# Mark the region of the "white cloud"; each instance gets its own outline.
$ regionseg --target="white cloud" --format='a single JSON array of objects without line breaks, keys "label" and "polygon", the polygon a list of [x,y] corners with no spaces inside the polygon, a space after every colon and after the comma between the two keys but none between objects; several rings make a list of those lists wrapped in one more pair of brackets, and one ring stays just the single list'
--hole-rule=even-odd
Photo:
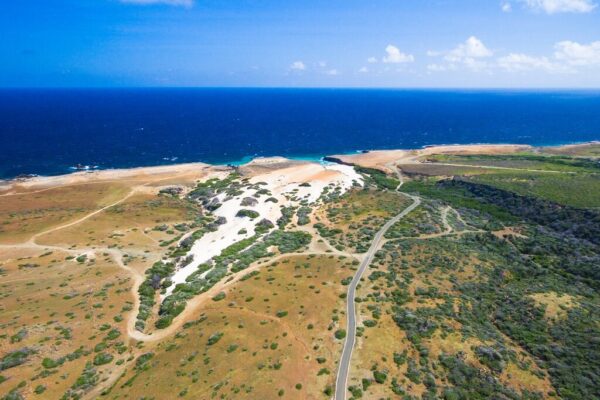
[{"label": "white cloud", "polygon": [[562,41],[555,44],[555,51],[553,57],[541,57],[518,53],[511,53],[508,55],[497,59],[497,67],[510,72],[515,72],[539,70],[551,73],[578,73],[578,67],[587,67],[600,66],[600,41],[585,44],[569,41]]},{"label": "white cloud", "polygon": [[505,55],[494,57],[494,53],[475,37],[473,36],[452,50],[443,52],[435,51],[427,51],[429,57],[439,57],[440,62],[427,64],[427,73],[450,71],[456,71],[463,67],[476,71],[484,71],[490,73],[501,71],[512,73],[539,71],[551,74],[574,74],[579,72],[584,68],[600,68],[600,41],[583,44],[572,41],[562,41],[554,44],[554,55],[538,56],[515,52],[511,52]]},{"label": "white cloud", "polygon": [[542,11],[548,14],[565,13],[588,13],[595,9],[598,5],[592,1],[594,0],[519,0],[529,8],[535,11]]},{"label": "white cloud", "polygon": [[317,63],[318,67],[323,68],[325,68],[327,66],[327,62],[323,61],[320,61]]},{"label": "white cloud", "polygon": [[512,6],[510,2],[505,2],[501,4],[501,7],[502,11],[508,13],[512,11]]},{"label": "white cloud", "polygon": [[519,53],[510,53],[509,55],[498,58],[497,63],[500,68],[510,72],[516,72],[538,70],[544,70],[551,73],[566,72],[569,70],[558,63],[552,61],[546,57],[537,57]]},{"label": "white cloud", "polygon": [[407,63],[414,62],[414,56],[410,54],[403,53],[396,47],[390,44],[386,48],[385,50],[387,54],[382,60],[382,62],[387,63]]},{"label": "white cloud", "polygon": [[471,63],[474,59],[491,57],[494,53],[486,47],[481,40],[474,36],[470,36],[464,43],[460,44],[454,49],[446,53],[445,59],[450,62],[456,62]]},{"label": "white cloud", "polygon": [[449,69],[447,66],[438,64],[430,64],[428,65],[427,66],[427,70],[431,72],[441,72],[445,71]]},{"label": "white cloud", "polygon": [[339,74],[339,71],[336,69],[331,69],[325,72],[328,75],[335,76]]},{"label": "white cloud", "polygon": [[556,59],[564,62],[572,66],[585,66],[600,65],[600,40],[586,45],[571,41],[562,41],[557,43],[556,42],[554,55]]},{"label": "white cloud", "polygon": [[377,58],[373,57],[369,57],[367,60],[368,63],[377,63],[377,61],[378,63]]},{"label": "white cloud", "polygon": [[366,73],[368,72],[368,68],[364,66],[362,67],[357,71],[361,73]]},{"label": "white cloud", "polygon": [[[467,40],[451,50],[442,52],[429,50],[426,54],[430,57],[438,57],[443,56],[443,60],[447,63],[443,67],[446,69],[457,69],[460,65],[476,71],[485,69],[490,66],[485,59],[493,56],[493,52],[485,46],[483,42],[475,36],[471,36]],[[430,64],[431,68],[427,68],[431,71],[434,70],[441,70],[442,65],[438,64]]]},{"label": "white cloud", "polygon": [[292,70],[298,71],[302,71],[306,70],[306,65],[301,61],[296,61],[292,63],[289,68]]},{"label": "white cloud", "polygon": [[194,0],[118,0],[122,3],[141,5],[168,5],[172,6],[191,7],[194,5]]}]

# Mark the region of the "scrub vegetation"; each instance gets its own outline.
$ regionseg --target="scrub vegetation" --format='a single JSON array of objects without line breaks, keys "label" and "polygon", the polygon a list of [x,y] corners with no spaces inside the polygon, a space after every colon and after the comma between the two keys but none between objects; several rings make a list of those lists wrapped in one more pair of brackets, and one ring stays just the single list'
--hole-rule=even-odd
[{"label": "scrub vegetation", "polygon": [[[355,372],[351,375],[349,390],[353,398],[375,398],[394,397],[435,399],[501,398],[524,399],[547,398],[584,399],[597,398],[600,373],[600,354],[596,342],[599,337],[600,217],[597,200],[600,196],[597,161],[563,156],[551,157],[534,154],[513,155],[429,156],[427,162],[454,164],[445,167],[460,168],[464,165],[482,166],[481,171],[434,175],[431,169],[420,175],[411,167],[411,180],[403,185],[402,191],[423,197],[422,206],[387,232],[388,241],[378,253],[356,296],[363,323],[359,330]],[[449,210],[444,226],[442,211]]]},{"label": "scrub vegetation", "polygon": [[[511,154],[431,154],[400,165],[401,175],[391,174],[394,165],[386,160],[386,172],[370,165],[355,167],[364,178],[363,185],[325,185],[317,201],[309,202],[306,190],[318,187],[318,180],[292,185],[285,198],[265,182],[254,183],[241,169],[220,167],[211,172],[133,177],[129,179],[81,183],[37,190],[17,187],[16,193],[0,194],[0,399],[81,399],[244,398],[327,399],[333,397],[342,347],[351,334],[347,326],[346,304],[349,286],[379,229],[419,198],[419,205],[389,228],[356,290],[356,338],[347,388],[349,399],[591,399],[600,397],[600,200],[599,170],[594,148],[539,149]],[[234,221],[254,224],[233,229],[235,239],[181,281],[174,279],[176,271],[194,261],[191,251],[198,240],[210,240],[231,215]],[[218,216],[232,197],[241,201],[226,218]],[[263,215],[265,202],[281,211],[268,219]],[[274,172],[277,166],[257,166]],[[287,196],[298,201],[285,204]]]}]

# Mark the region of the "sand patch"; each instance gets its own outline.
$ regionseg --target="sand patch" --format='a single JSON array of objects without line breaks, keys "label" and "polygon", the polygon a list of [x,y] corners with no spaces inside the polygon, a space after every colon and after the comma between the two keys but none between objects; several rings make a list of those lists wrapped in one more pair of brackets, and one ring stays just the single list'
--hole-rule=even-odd
[{"label": "sand patch", "polygon": [[420,155],[445,154],[457,154],[461,155],[472,154],[504,154],[525,151],[529,151],[533,148],[528,145],[502,144],[470,144],[468,145],[447,145],[431,146],[427,147],[422,150],[418,150]]},{"label": "sand patch", "polygon": [[414,153],[413,151],[405,150],[378,150],[374,151],[370,151],[365,153],[361,153],[348,155],[333,155],[332,157],[346,163],[359,165],[365,167],[382,169],[389,172],[392,172],[387,164],[396,162]]},{"label": "sand patch", "polygon": [[[254,195],[256,190],[253,186],[246,187],[241,195],[231,198],[223,193],[217,196],[221,206],[212,213],[216,216],[224,218],[226,222],[220,226],[216,231],[207,233],[195,242],[188,254],[193,256],[193,261],[177,270],[171,279],[172,283],[163,296],[164,298],[172,293],[176,285],[184,282],[202,264],[219,255],[223,250],[237,242],[252,237],[256,232],[256,226],[261,220],[266,219],[275,224],[282,214],[281,206],[298,206],[302,203],[315,204],[327,186],[339,187],[342,193],[350,189],[353,185],[362,183],[362,177],[349,166],[333,164],[301,163],[301,164],[258,174],[250,178],[250,184],[255,185],[260,184],[261,189],[266,189],[272,194],[256,198],[257,204],[249,207],[242,204],[243,199]],[[281,165],[283,159],[277,158],[255,160],[250,164],[269,165]],[[238,212],[242,209],[251,209],[259,214],[257,218],[239,217]],[[275,198],[277,202],[267,201],[268,198]],[[201,277],[205,276],[212,270],[208,270]]]},{"label": "sand patch", "polygon": [[46,177],[42,176],[25,179],[17,179],[9,181],[3,181],[0,189],[2,196],[25,192],[27,193],[36,192],[52,188],[101,182],[140,180],[146,182],[163,181],[169,179],[175,179],[179,177],[186,177],[193,180],[201,178],[212,172],[216,172],[226,170],[226,167],[214,166],[202,163],[190,163],[183,164],[134,168],[128,169],[112,169],[82,172],[77,172],[63,175]]}]

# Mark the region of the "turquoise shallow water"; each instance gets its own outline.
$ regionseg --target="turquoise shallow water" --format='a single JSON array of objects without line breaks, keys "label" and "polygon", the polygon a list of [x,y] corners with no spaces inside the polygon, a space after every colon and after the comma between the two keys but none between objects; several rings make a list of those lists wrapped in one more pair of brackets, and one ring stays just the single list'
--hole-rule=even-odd
[{"label": "turquoise shallow water", "polygon": [[120,168],[199,161],[222,164],[240,164],[259,156],[279,156],[315,161],[326,155],[354,152],[365,149],[417,148],[425,145],[461,143],[520,143],[538,145],[551,145],[600,139],[600,91],[463,91],[407,90],[273,89],[84,89],[78,90],[0,90],[0,178],[9,178],[24,173],[48,175],[67,173],[77,164],[107,168]]}]

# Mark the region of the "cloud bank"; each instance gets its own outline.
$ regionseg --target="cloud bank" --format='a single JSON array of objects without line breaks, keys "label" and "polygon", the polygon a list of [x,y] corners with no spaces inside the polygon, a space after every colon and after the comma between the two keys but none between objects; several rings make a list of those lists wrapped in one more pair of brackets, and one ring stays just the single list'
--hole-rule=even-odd
[{"label": "cloud bank", "polygon": [[512,52],[503,56],[494,57],[494,52],[487,48],[483,42],[476,37],[472,36],[452,50],[442,52],[430,51],[426,53],[431,57],[440,57],[440,63],[432,63],[427,66],[428,73],[457,70],[461,68],[468,68],[475,71],[484,71],[491,72],[495,70],[503,70],[509,72],[542,71],[550,73],[576,73],[586,68],[596,67],[600,66],[600,40],[588,44],[565,40],[554,44],[554,53],[550,56],[541,56]]},{"label": "cloud bank", "polygon": [[588,13],[594,10],[598,5],[591,0],[518,0],[521,2],[527,7],[535,11],[541,11],[548,14],[567,13]]},{"label": "cloud bank", "polygon": [[561,60],[573,66],[589,66],[600,65],[600,40],[586,45],[571,41],[560,41],[555,46],[555,51],[554,55],[557,60]]}]

